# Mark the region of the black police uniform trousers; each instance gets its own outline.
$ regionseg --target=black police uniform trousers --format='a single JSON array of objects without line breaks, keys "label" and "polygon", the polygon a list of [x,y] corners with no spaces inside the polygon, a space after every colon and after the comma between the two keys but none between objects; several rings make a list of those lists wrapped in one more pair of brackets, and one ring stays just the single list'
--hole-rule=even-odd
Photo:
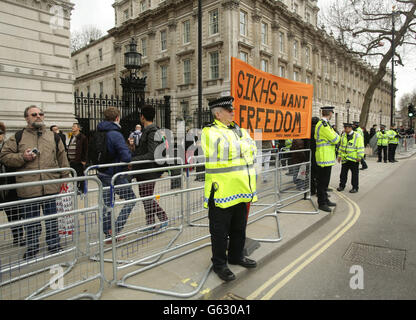
[{"label": "black police uniform trousers", "polygon": [[341,188],[345,188],[347,182],[349,169],[352,173],[352,178],[351,182],[353,188],[358,190],[359,184],[359,162],[347,161],[346,162],[342,164],[342,166],[340,176],[340,182],[339,187]]},{"label": "black police uniform trousers", "polygon": [[383,154],[383,159],[386,163],[387,159],[387,146],[380,146],[379,144],[378,149],[378,161],[382,161],[382,152]]},{"label": "black police uniform trousers", "polygon": [[317,189],[318,205],[323,205],[327,204],[329,200],[328,197],[327,189],[329,185],[331,174],[331,172],[332,166],[322,167],[321,166],[317,166]]},{"label": "black police uniform trousers", "polygon": [[394,162],[395,160],[395,154],[397,146],[397,144],[388,144],[388,159],[390,162]]},{"label": "black police uniform trousers", "polygon": [[[246,235],[247,215],[247,203],[240,203],[228,208],[220,208],[215,206],[212,201],[210,201],[209,210],[209,225],[211,237],[212,249],[212,258],[213,268],[217,270],[224,268],[227,264],[227,250],[228,248],[228,261],[236,262],[241,260],[243,257]],[[229,243],[227,248],[227,242],[229,236]]]}]

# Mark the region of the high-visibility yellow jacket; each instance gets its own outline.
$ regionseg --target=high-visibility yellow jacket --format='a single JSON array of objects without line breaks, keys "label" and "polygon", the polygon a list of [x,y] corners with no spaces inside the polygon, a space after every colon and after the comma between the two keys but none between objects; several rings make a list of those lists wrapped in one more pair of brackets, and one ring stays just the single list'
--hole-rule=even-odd
[{"label": "high-visibility yellow jacket", "polygon": [[285,148],[290,149],[292,146],[293,140],[291,139],[286,139],[285,142]]},{"label": "high-visibility yellow jacket", "polygon": [[388,136],[387,131],[384,131],[384,134],[382,131],[378,131],[376,134],[377,140],[377,145],[380,146],[387,146],[388,144]]},{"label": "high-visibility yellow jacket", "polygon": [[322,167],[331,166],[335,165],[336,161],[335,149],[337,144],[340,142],[340,137],[334,130],[327,121],[321,119],[316,125],[315,130],[314,137],[316,141],[316,151],[315,156],[317,165]]},{"label": "high-visibility yellow jacket", "polygon": [[350,161],[357,162],[357,160],[361,160],[364,156],[365,152],[364,151],[364,140],[359,132],[354,132],[350,135],[343,133],[341,139],[339,150],[339,157],[341,157],[343,163]]},{"label": "high-visibility yellow jacket", "polygon": [[398,144],[399,142],[399,135],[396,130],[391,129],[387,131],[388,139],[388,144]]},{"label": "high-visibility yellow jacket", "polygon": [[364,139],[364,134],[363,130],[359,127],[357,127],[355,131],[355,132],[359,133]]},{"label": "high-visibility yellow jacket", "polygon": [[254,162],[257,151],[255,143],[247,131],[233,124],[228,127],[216,119],[214,122],[203,129],[201,137],[201,145],[205,158],[205,168],[204,207],[208,209],[208,203],[212,191],[213,200],[216,206],[222,208],[227,208],[242,202],[253,202],[257,201],[256,183],[256,174],[254,166]]}]

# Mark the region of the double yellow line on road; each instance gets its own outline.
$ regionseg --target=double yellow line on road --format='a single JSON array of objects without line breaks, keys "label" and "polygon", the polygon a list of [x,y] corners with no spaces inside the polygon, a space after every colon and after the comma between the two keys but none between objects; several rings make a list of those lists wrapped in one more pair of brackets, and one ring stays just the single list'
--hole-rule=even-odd
[{"label": "double yellow line on road", "polygon": [[[286,284],[303,269],[313,261],[334,243],[355,224],[359,217],[361,212],[360,208],[356,203],[340,193],[336,192],[338,196],[339,196],[347,202],[349,210],[347,218],[336,228],[323,239],[314,246],[291,263],[267,281],[246,298],[250,300],[258,299],[260,295],[264,295],[259,299],[264,300],[268,300],[272,298],[274,294]],[[290,272],[286,277],[281,280],[279,279],[289,272]],[[301,261],[302,263],[298,265]]]}]

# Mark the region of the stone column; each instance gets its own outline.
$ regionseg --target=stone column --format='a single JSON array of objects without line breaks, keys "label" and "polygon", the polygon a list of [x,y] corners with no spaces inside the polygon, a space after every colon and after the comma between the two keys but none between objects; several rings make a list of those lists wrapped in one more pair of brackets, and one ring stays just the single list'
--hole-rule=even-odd
[{"label": "stone column", "polygon": [[46,114],[45,121],[48,126],[56,124],[64,131],[69,131],[74,121],[73,88],[74,78],[70,58],[70,15],[74,5],[67,0],[57,0],[53,2],[45,0],[31,1],[5,0],[0,2],[0,57],[0,118],[6,124],[9,136],[26,125],[23,115],[24,109],[30,105],[35,105],[43,109]]}]

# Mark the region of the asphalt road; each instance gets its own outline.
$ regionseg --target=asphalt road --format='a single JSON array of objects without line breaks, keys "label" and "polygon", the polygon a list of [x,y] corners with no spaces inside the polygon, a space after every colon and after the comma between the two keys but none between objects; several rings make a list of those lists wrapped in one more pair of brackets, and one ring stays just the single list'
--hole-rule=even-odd
[{"label": "asphalt road", "polygon": [[[249,272],[247,277],[228,284],[223,291],[218,293],[218,298],[225,294],[230,293],[246,299],[276,300],[281,299],[340,299],[344,300],[357,299],[416,299],[416,156],[393,164],[376,163],[374,159],[368,161],[370,168],[360,172],[360,191],[356,194],[349,194],[350,184],[343,193],[332,192],[331,200],[338,202],[337,208],[330,220],[306,238],[286,251],[279,254],[268,263]],[[340,166],[335,166],[330,183],[333,188],[337,188]],[[359,247],[360,251],[349,251],[355,243],[354,248]]]}]

